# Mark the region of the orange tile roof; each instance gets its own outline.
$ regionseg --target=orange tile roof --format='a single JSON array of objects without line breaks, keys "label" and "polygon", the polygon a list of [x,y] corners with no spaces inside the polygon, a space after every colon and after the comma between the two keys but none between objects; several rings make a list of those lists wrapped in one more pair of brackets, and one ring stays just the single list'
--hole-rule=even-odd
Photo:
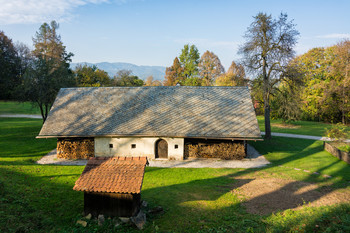
[{"label": "orange tile roof", "polygon": [[73,190],[79,191],[92,192],[124,193],[131,193],[140,194],[144,175],[145,167],[147,163],[147,157],[96,157],[94,158],[90,158],[82,174],[76,182]]}]

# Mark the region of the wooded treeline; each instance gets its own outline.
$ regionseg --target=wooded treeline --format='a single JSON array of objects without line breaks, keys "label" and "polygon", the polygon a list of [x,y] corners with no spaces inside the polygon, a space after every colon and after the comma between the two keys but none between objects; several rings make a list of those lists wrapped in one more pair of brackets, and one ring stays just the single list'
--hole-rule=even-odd
[{"label": "wooded treeline", "polygon": [[21,43],[15,43],[0,30],[0,100],[9,100],[31,101],[40,107],[44,122],[60,87],[67,87],[132,86],[173,86],[177,85],[188,86],[250,86],[252,94],[254,105],[258,114],[265,114],[266,127],[268,129],[270,116],[274,118],[281,118],[285,121],[291,121],[301,119],[322,121],[347,124],[350,120],[350,40],[344,40],[333,46],[327,47],[314,48],[303,54],[296,57],[293,49],[297,41],[298,33],[292,21],[288,21],[286,13],[276,18],[264,13],[260,13],[253,17],[253,21],[247,29],[245,36],[245,43],[240,47],[239,52],[243,58],[239,61],[234,61],[226,72],[217,55],[210,51],[206,51],[201,55],[195,45],[186,44],[170,66],[166,68],[165,81],[162,83],[151,76],[143,80],[132,74],[131,70],[121,70],[111,77],[104,71],[95,66],[79,65],[73,70],[69,67],[73,53],[68,53],[57,31],[59,26],[54,20],[50,24],[44,23],[33,37],[33,51]]},{"label": "wooded treeline", "polygon": [[[201,57],[195,45],[185,45],[179,56],[175,58],[172,65],[166,69],[164,85],[221,86],[250,86],[256,112],[260,115],[265,115],[265,120],[270,118],[281,119],[285,122],[299,120],[309,120],[348,124],[350,120],[350,40],[344,40],[330,47],[313,48],[304,54],[295,57],[294,49],[299,33],[295,28],[293,21],[288,21],[287,15],[283,13],[275,19],[270,15],[264,13],[260,13],[253,17],[254,21],[247,30],[245,37],[246,41],[240,48],[239,53],[243,56],[239,63],[234,61],[226,73],[218,57],[212,52],[206,51]],[[266,110],[272,112],[266,115]],[[268,121],[265,128],[270,124]],[[251,74],[249,78],[246,73]]]},{"label": "wooded treeline", "polygon": [[[335,45],[328,47],[320,47],[311,49],[307,52],[291,59],[281,75],[282,79],[271,89],[271,114],[272,118],[277,118],[285,120],[283,121],[304,120],[320,121],[334,123],[340,122],[344,124],[349,124],[350,120],[350,78],[349,74],[350,64],[350,40],[343,40]],[[262,114],[264,110],[263,105],[262,81],[260,76],[251,81],[253,96],[256,103],[256,109],[258,113]]]}]

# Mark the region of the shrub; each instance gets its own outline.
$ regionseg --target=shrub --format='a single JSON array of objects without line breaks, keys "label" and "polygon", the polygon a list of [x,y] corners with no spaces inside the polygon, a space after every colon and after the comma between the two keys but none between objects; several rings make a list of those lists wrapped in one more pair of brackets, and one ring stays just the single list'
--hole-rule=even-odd
[{"label": "shrub", "polygon": [[337,149],[339,149],[345,152],[350,152],[350,145],[343,145],[345,146],[341,146]]},{"label": "shrub", "polygon": [[326,136],[330,138],[335,139],[337,141],[342,141],[348,138],[349,134],[347,131],[346,126],[341,123],[338,123],[334,125],[333,124],[331,128],[326,130]]}]

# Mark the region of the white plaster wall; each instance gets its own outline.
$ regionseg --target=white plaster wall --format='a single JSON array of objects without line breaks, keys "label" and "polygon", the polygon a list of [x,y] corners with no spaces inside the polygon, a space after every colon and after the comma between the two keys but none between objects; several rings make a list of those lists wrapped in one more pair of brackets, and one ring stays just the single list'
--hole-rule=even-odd
[{"label": "white plaster wall", "polygon": [[[155,145],[157,140],[162,139],[166,140],[168,144],[168,159],[183,160],[184,154],[184,138],[169,138],[147,137],[143,138],[137,137],[127,137],[113,138],[99,137],[94,139],[95,145],[95,157],[108,156],[146,156],[150,159],[155,159]],[[136,148],[132,148],[132,144],[136,144]],[[110,148],[109,144],[113,144],[113,148]],[[175,149],[175,145],[179,145],[177,149]]]}]

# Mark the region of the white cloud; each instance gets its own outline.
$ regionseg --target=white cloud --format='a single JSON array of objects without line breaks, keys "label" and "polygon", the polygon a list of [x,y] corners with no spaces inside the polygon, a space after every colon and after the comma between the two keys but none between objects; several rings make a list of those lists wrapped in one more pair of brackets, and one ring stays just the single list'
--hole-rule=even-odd
[{"label": "white cloud", "polygon": [[98,4],[110,1],[108,0],[0,0],[0,24],[12,24],[35,23],[40,23],[54,19],[60,21],[66,21],[74,17],[73,10],[78,7],[88,4]]},{"label": "white cloud", "polygon": [[349,39],[350,38],[350,34],[345,34],[337,33],[333,33],[335,34],[330,34],[317,36],[317,38],[333,39],[347,39],[347,38]]}]

